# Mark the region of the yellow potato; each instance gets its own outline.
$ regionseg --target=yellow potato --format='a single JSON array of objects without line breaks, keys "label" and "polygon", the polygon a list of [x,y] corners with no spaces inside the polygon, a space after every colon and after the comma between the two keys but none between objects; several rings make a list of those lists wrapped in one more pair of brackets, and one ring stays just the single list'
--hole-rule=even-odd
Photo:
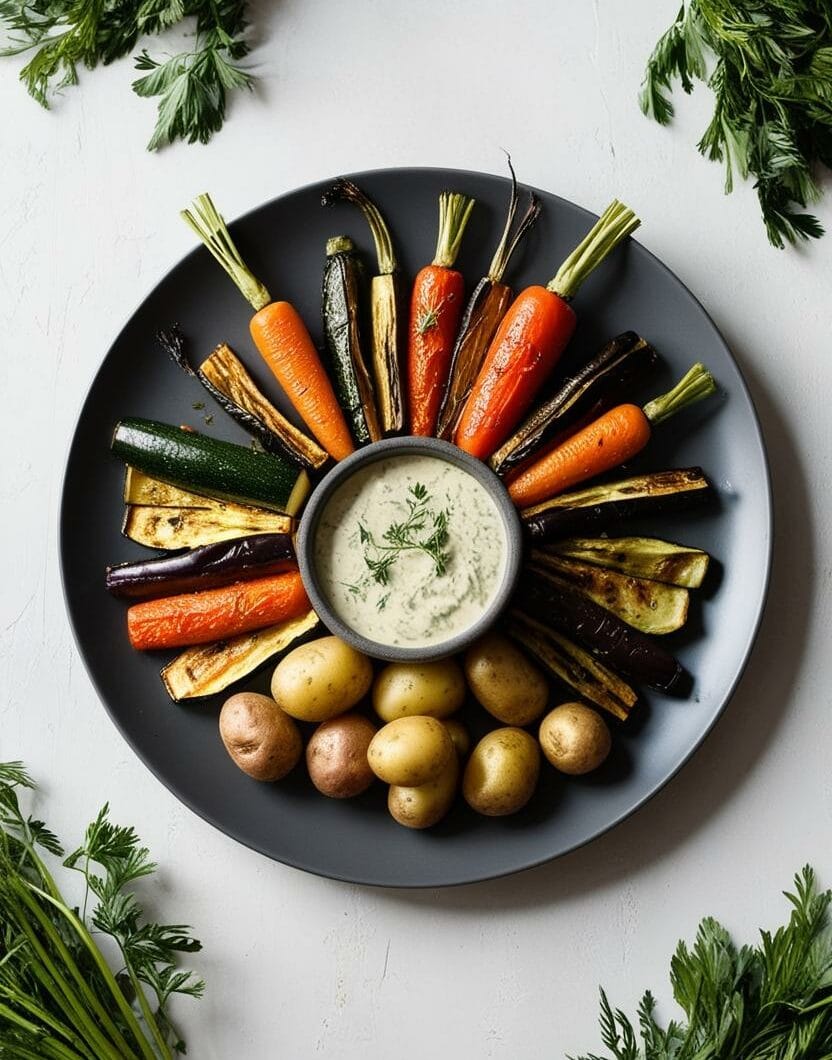
[{"label": "yellow potato", "polygon": [[465,726],[459,720],[451,719],[443,722],[451,738],[459,758],[463,758],[467,755],[470,748],[470,736]]},{"label": "yellow potato", "polygon": [[435,661],[410,663],[406,662],[392,663],[383,669],[374,683],[372,698],[374,708],[383,721],[389,722],[399,717],[410,716],[430,716],[443,719],[462,707],[466,692],[464,677],[458,664],[453,658]]},{"label": "yellow potato", "polygon": [[464,660],[465,677],[476,698],[487,711],[504,724],[512,726],[525,726],[536,720],[546,708],[549,692],[548,682],[543,674],[508,637],[491,631],[474,643],[467,651]]},{"label": "yellow potato", "polygon": [[370,767],[379,778],[389,784],[412,787],[427,783],[437,777],[455,755],[453,742],[442,722],[432,717],[416,716],[397,719],[385,725],[372,739],[367,754]]},{"label": "yellow potato", "polygon": [[523,808],[532,796],[539,776],[540,750],[538,743],[530,734],[520,728],[506,727],[490,731],[475,747],[468,761],[463,778],[463,795],[470,806],[479,813],[489,816],[502,816],[512,814]]},{"label": "yellow potato", "polygon": [[232,760],[241,770],[254,779],[262,781],[274,781],[280,779],[293,769],[302,754],[302,742],[299,730],[293,720],[283,712],[274,700],[264,695],[250,692],[242,692],[231,696],[223,705],[219,719],[219,728],[222,741]]},{"label": "yellow potato", "polygon": [[286,713],[300,720],[310,722],[322,722],[345,712],[355,705],[368,691],[372,682],[373,671],[371,660],[334,636],[329,636],[301,645],[290,652],[278,663],[272,678],[271,689],[274,699]]},{"label": "yellow potato", "polygon": [[367,760],[367,750],[377,728],[369,719],[358,713],[347,713],[321,723],[312,735],[306,749],[306,762],[309,776],[317,790],[330,798],[348,798],[356,796],[366,790],[375,779]]},{"label": "yellow potato", "polygon": [[391,786],[388,793],[388,809],[393,818],[401,825],[415,829],[423,829],[435,825],[448,813],[456,794],[460,769],[457,755],[452,755],[444,769],[431,781],[417,787]]},{"label": "yellow potato", "polygon": [[555,707],[541,722],[539,733],[540,744],[547,760],[558,770],[569,775],[582,775],[599,767],[606,759],[610,751],[612,742],[609,728],[600,714],[580,702],[571,702]]}]

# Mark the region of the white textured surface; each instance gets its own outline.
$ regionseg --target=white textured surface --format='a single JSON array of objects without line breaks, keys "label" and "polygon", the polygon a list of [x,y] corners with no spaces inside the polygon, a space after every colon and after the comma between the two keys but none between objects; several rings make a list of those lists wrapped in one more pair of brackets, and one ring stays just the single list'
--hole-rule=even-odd
[{"label": "white textured surface", "polygon": [[[260,92],[234,103],[230,125],[209,147],[177,147],[154,157],[141,150],[152,124],[152,106],[131,96],[129,63],[98,71],[46,115],[23,95],[11,60],[0,63],[0,320],[2,621],[0,625],[0,756],[24,758],[42,783],[44,810],[68,841],[107,797],[117,819],[135,822],[162,866],[155,903],[164,916],[191,921],[206,945],[199,964],[210,984],[205,1001],[180,1008],[182,1024],[196,1060],[370,1056],[551,1058],[597,1045],[595,990],[600,981],[628,1007],[647,984],[667,1003],[666,971],[671,948],[706,912],[719,914],[744,937],[782,915],[779,890],[807,858],[832,885],[829,626],[832,348],[829,327],[832,236],[805,250],[779,253],[767,247],[750,187],[723,198],[720,171],[692,150],[709,110],[705,92],[681,101],[678,123],[667,132],[643,119],[634,103],[644,57],[676,5],[469,0],[407,4],[378,0],[262,0],[254,6]],[[617,193],[646,219],[639,238],[689,284],[721,327],[745,370],[762,418],[772,462],[779,528],[769,609],[749,670],[727,714],[692,763],[642,812],[599,842],[547,867],[490,885],[421,894],[364,890],[305,876],[240,847],[182,808],[133,756],[100,707],[72,643],[60,594],[56,526],[64,456],[87,384],[127,313],[193,242],[176,210],[208,185],[231,217],[295,185],[349,170],[415,163],[502,171],[501,146],[510,147],[521,178],[596,209]]]}]

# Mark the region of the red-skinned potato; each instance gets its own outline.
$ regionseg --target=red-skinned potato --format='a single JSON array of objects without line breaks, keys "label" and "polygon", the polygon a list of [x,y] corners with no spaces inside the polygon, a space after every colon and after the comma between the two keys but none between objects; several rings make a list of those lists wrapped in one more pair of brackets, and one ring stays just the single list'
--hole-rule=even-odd
[{"label": "red-skinned potato", "polygon": [[313,734],[306,748],[306,762],[309,776],[317,790],[328,797],[341,799],[354,797],[365,791],[375,779],[367,759],[367,750],[376,732],[374,724],[365,716],[355,713],[347,713],[321,723]]},{"label": "red-skinned potato", "polygon": [[223,705],[219,719],[220,735],[226,749],[237,767],[254,779],[261,781],[276,781],[288,774],[298,762],[303,751],[300,733],[295,723],[270,697],[252,692],[243,692],[232,695]]}]

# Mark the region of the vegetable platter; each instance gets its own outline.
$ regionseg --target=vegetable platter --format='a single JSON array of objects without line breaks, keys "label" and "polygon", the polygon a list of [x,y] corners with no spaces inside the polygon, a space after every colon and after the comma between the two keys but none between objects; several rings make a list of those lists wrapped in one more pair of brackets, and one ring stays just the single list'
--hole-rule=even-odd
[{"label": "vegetable platter", "polygon": [[[284,863],[343,880],[388,886],[441,886],[487,879],[539,864],[593,839],[637,809],[673,776],[704,738],[729,700],[752,648],[766,594],[771,550],[771,503],[764,443],[742,375],[713,323],[682,282],[628,235],[636,225],[624,207],[613,205],[603,217],[622,244],[592,273],[574,253],[598,218],[551,193],[521,191],[514,221],[523,238],[501,245],[512,184],[501,177],[444,169],[398,169],[327,180],[280,197],[228,226],[238,255],[219,253],[252,309],[205,248],[195,249],[161,281],[130,318],[103,361],[84,404],[69,454],[61,511],[61,560],[67,606],[80,650],[106,709],[144,762],[188,806],[236,839]],[[419,759],[409,789],[390,726],[407,731],[438,760],[463,737],[443,720],[397,718],[396,677],[355,659],[310,616],[292,552],[296,520],[335,456],[393,433],[440,434],[500,471],[523,516],[526,540],[515,597],[499,621],[523,652],[511,665],[551,679],[549,708],[580,700],[585,707],[552,716],[538,707],[509,731],[482,707],[500,684],[474,647],[454,695],[471,742],[530,764],[511,802],[471,768],[449,782]],[[321,722],[303,768],[297,729],[280,724],[280,754],[242,771],[246,727],[272,709],[270,691],[300,723],[303,744]],[[316,642],[361,713],[334,735],[325,720],[344,706],[327,682],[314,708],[299,690]],[[453,549],[444,547],[453,522],[420,483],[412,488],[410,534],[432,518],[433,535],[421,550],[440,576]],[[199,698],[188,698],[194,671],[176,660],[196,642],[202,665],[232,631],[241,680],[218,679],[213,661]],[[327,753],[370,745],[367,761],[387,785],[354,771],[327,772]],[[370,570],[399,577],[403,537],[392,551],[363,529]],[[569,689],[551,676],[583,661],[610,663],[594,700],[591,679]],[[535,393],[506,389],[502,361],[516,336],[524,379],[544,383]],[[360,282],[361,262],[367,279],[362,356],[358,355],[351,293]],[[433,812],[446,784],[464,788],[446,816]],[[295,387],[280,352],[289,342],[297,373],[314,385]],[[627,590],[627,577],[637,571],[649,579],[646,597]],[[587,741],[564,754],[563,736],[579,729]],[[420,394],[418,416],[408,420],[407,393]],[[379,206],[383,220],[355,195],[353,185]],[[375,679],[376,713],[362,696]],[[686,545],[668,557],[658,540]],[[649,204],[639,204],[645,228],[651,223]],[[621,615],[630,638],[620,651]],[[578,632],[583,657],[568,647]],[[569,452],[558,450],[567,423]],[[317,375],[325,342],[326,377]]]}]

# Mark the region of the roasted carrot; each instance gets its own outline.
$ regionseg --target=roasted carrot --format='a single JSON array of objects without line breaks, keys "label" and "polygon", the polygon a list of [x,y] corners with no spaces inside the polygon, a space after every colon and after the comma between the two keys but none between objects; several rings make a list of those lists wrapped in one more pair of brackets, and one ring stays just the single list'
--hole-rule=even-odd
[{"label": "roasted carrot", "polygon": [[715,380],[702,364],[696,363],[672,390],[648,403],[642,408],[632,404],[621,404],[608,411],[560,444],[556,444],[544,455],[519,474],[509,486],[509,493],[514,503],[521,507],[535,505],[587,480],[612,469],[631,459],[643,449],[651,438],[653,427],[682,409],[712,394],[716,389]]},{"label": "roasted carrot", "polygon": [[637,228],[640,222],[629,208],[615,200],[605,211],[584,239],[567,258],[547,286],[530,286],[515,299],[497,330],[461,415],[454,439],[458,446],[481,459],[488,459],[508,436],[528,410],[540,388],[559,360],[575,329],[576,317],[569,303],[587,277],[625,237]]},{"label": "roasted carrot", "polygon": [[474,203],[473,199],[457,193],[443,192],[439,198],[439,227],[434,261],[417,273],[412,292],[407,354],[409,419],[411,434],[428,436],[434,434],[439,410],[447,380],[455,341],[463,310],[464,281],[461,273],[453,268],[462,238]]},{"label": "roasted carrot", "polygon": [[293,406],[322,446],[338,461],[354,451],[350,432],[325,369],[307,329],[296,309],[286,301],[273,301],[267,289],[246,266],[231,238],[224,220],[215,207],[209,195],[203,194],[195,200],[190,210],[181,211],[183,218],[230,277],[255,311],[250,328],[255,345],[282,387]]},{"label": "roasted carrot", "polygon": [[205,591],[177,595],[140,603],[130,607],[127,612],[128,632],[131,645],[138,650],[166,649],[212,642],[286,621],[309,610],[310,604],[299,571],[289,572]]}]

